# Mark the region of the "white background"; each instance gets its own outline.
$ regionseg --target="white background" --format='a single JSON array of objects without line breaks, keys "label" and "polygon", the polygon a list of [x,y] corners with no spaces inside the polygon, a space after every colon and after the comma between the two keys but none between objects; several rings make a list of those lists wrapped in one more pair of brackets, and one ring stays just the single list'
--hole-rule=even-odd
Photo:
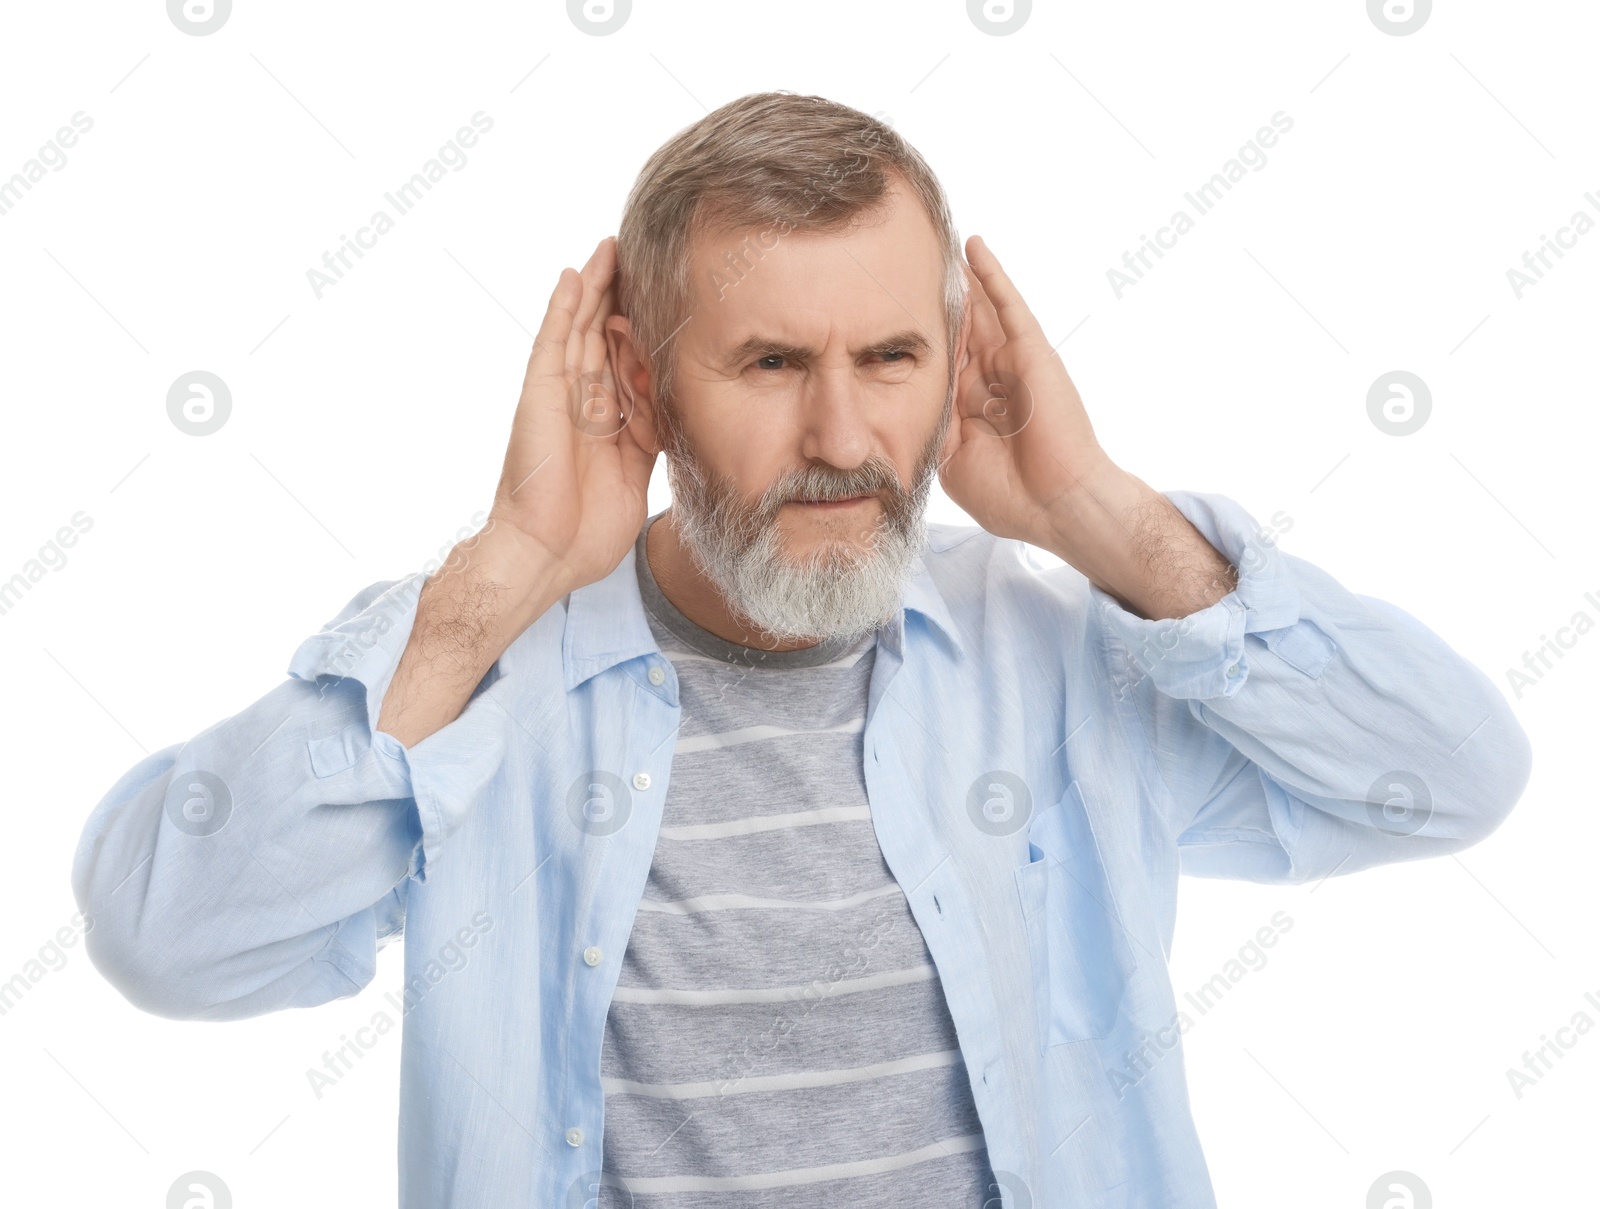
[{"label": "white background", "polygon": [[[94,527],[0,622],[9,858],[0,886],[0,980],[11,977],[72,915],[70,856],[92,805],[133,762],[240,709],[280,680],[292,650],[364,585],[418,568],[488,504],[531,337],[557,273],[614,230],[628,185],[651,149],[710,108],[753,90],[812,91],[891,118],[942,175],[962,234],[984,233],[1060,346],[1108,450],[1152,485],[1227,493],[1260,518],[1292,517],[1282,547],[1419,616],[1496,680],[1600,592],[1590,471],[1597,432],[1593,356],[1600,231],[1588,235],[1518,300],[1505,273],[1600,191],[1593,75],[1599,18],[1592,4],[1449,2],[1409,37],[1380,33],[1359,1],[1043,5],[1010,36],[980,32],[958,0],[772,5],[641,1],[613,36],[582,33],[558,2],[440,5],[239,0],[225,26],[204,38],[179,32],[158,1],[8,5],[0,38],[0,179],[16,171],[80,109],[94,127],[0,222],[1,579],[10,578],[79,510]],[[1600,635],[1592,635],[1513,704],[1536,749],[1532,783],[1501,830],[1467,853],[1292,889],[1186,880],[1171,971],[1182,1002],[1280,909],[1294,928],[1186,1038],[1193,1104],[1222,1206],[1361,1206],[1379,1173],[1416,1172],[1442,1207],[1564,1203],[1594,1184],[1600,1035],[1589,1033],[1519,1101],[1504,1072],[1600,993],[1592,935],[1596,795],[1588,771]],[[160,1206],[179,1172],[216,1171],[242,1207],[393,1205],[399,1035],[393,1033],[318,1101],[305,1075],[400,984],[398,945],[360,998],[230,1025],[169,1022],[136,1012],[93,970],[79,945],[0,1020],[0,1125],[9,1203]],[[480,109],[495,122],[469,157],[318,301],[305,274]],[[1295,125],[1252,172],[1120,301],[1105,275],[1280,109]],[[167,386],[192,368],[218,373],[232,389],[232,418],[204,439],[181,433],[166,416]],[[1396,367],[1429,383],[1434,412],[1416,435],[1391,437],[1367,418],[1368,385]],[[966,521],[940,496],[933,519]],[[658,466],[652,509],[669,498]]]}]

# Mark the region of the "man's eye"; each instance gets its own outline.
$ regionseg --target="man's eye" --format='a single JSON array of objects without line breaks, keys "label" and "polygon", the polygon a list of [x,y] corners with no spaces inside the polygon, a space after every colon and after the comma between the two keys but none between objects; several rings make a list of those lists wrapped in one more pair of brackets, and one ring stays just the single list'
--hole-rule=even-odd
[{"label": "man's eye", "polygon": [[904,359],[907,355],[906,350],[894,349],[882,351],[879,355],[884,361],[891,362],[896,362]]},{"label": "man's eye", "polygon": [[758,368],[772,370],[784,368],[785,358],[779,354],[770,354],[757,359],[755,363]]}]

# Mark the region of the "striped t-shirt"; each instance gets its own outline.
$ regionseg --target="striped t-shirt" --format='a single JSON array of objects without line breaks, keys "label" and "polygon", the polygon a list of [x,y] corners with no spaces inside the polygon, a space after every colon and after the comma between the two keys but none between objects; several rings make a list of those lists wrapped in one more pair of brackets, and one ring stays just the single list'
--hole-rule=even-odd
[{"label": "striped t-shirt", "polygon": [[693,624],[659,592],[644,553],[648,521],[634,548],[639,584],[653,634],[678,677],[681,718],[659,837],[605,1025],[601,1062],[604,1108],[602,1209],[798,1209],[821,1205],[973,1209],[993,1195],[983,1135],[939,978],[907,901],[881,854],[870,817],[862,768],[862,741],[875,638],[774,654],[730,644]]}]

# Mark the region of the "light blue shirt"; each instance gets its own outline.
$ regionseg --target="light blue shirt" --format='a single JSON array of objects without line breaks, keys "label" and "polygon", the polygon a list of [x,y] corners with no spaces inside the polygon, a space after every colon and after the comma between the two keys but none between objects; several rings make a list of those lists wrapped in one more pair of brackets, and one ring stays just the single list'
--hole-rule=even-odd
[{"label": "light blue shirt", "polygon": [[[879,633],[862,750],[872,821],[885,860],[907,897],[945,991],[992,1165],[1008,1207],[1207,1207],[1215,1202],[1186,1097],[1179,1011],[1167,969],[1180,873],[1294,883],[1461,850],[1492,832],[1518,799],[1530,772],[1530,745],[1497,687],[1423,625],[1393,605],[1352,594],[1312,564],[1281,552],[1240,506],[1220,496],[1173,492],[1170,499],[1241,572],[1236,591],[1186,619],[1150,621],[1129,613],[1074,570],[976,528],[933,524],[900,611]],[[293,654],[289,679],[239,714],[141,761],[112,788],[88,820],[73,869],[77,903],[95,922],[87,947],[97,967],[136,1007],[168,1017],[225,1020],[353,996],[373,979],[378,948],[404,935],[406,989],[383,1015],[404,1020],[399,1160],[402,1209],[489,1209],[579,1205],[592,1196],[602,1151],[601,1047],[605,1018],[653,854],[680,716],[676,678],[645,621],[630,550],[612,574],[559,602],[509,646],[457,720],[408,749],[373,726],[414,617],[422,575],[368,588]]]}]

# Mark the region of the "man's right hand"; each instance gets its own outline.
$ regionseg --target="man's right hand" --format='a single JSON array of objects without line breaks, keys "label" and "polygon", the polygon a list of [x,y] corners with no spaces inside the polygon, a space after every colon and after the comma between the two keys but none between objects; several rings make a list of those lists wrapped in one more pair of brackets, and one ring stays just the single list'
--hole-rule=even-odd
[{"label": "man's right hand", "polygon": [[631,412],[623,409],[607,357],[603,324],[615,308],[615,238],[605,238],[580,272],[563,269],[532,349],[495,498],[484,529],[455,548],[440,570],[423,587],[412,632],[384,699],[377,727],[409,747],[457,718],[481,678],[516,637],[563,596],[610,573],[622,560],[647,516],[646,496],[656,452],[634,439]]}]

